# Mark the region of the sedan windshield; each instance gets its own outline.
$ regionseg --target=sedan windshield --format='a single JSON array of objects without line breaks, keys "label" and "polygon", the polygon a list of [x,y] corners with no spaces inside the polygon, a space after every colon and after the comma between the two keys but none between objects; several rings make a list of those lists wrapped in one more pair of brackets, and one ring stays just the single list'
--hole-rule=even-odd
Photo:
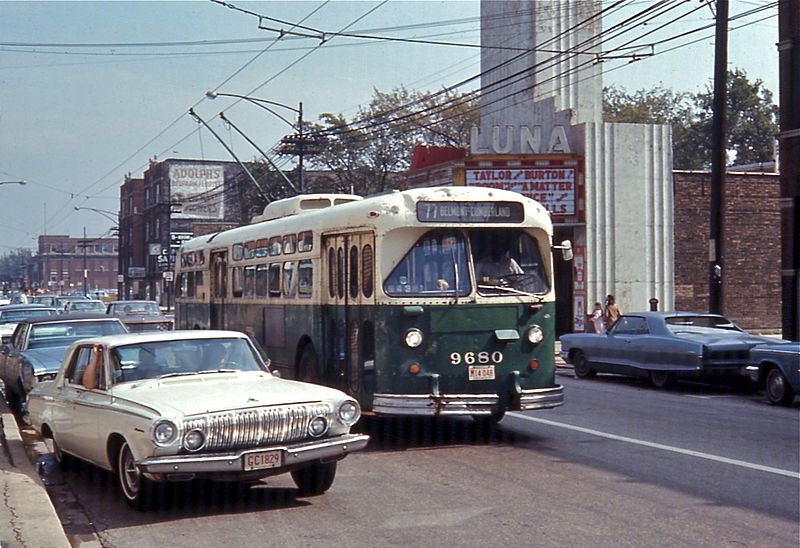
[{"label": "sedan windshield", "polygon": [[111,360],[115,384],[131,381],[172,377],[184,375],[207,374],[234,371],[267,371],[266,367],[245,339],[233,338],[217,338],[213,339],[191,339],[149,342],[116,347],[111,352]]},{"label": "sedan windshield", "polygon": [[70,306],[70,311],[91,312],[96,312],[105,313],[105,305],[101,302],[87,301],[83,302],[79,301],[74,301]]}]

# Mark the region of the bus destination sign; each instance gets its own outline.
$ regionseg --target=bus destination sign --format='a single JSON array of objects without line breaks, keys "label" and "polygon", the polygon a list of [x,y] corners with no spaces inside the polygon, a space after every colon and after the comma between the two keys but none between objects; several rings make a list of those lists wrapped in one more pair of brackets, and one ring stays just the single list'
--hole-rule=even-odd
[{"label": "bus destination sign", "polygon": [[459,223],[521,223],[524,219],[523,204],[515,202],[417,202],[417,217],[420,222]]}]

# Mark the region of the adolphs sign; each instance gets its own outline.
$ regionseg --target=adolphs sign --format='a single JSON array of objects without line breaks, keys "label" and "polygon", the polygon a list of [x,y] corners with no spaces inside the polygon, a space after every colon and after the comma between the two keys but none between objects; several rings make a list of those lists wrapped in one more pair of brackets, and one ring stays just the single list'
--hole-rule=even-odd
[{"label": "adolphs sign", "polygon": [[509,167],[479,168],[465,168],[465,185],[470,186],[477,186],[499,188],[514,191],[539,202],[553,215],[564,216],[572,216],[576,214],[576,167],[535,167],[513,168]]},{"label": "adolphs sign", "polygon": [[172,203],[181,204],[178,208],[181,213],[174,213],[172,217],[210,220],[224,220],[225,215],[223,195],[224,187],[224,170],[223,165],[209,164],[190,164],[170,164],[169,171]]}]

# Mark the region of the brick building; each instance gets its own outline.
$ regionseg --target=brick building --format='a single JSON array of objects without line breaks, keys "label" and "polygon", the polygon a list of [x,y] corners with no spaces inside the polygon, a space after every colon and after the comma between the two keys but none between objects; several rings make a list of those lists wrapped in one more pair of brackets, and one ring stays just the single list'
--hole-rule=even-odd
[{"label": "brick building", "polygon": [[121,279],[119,294],[121,299],[133,298],[143,294],[143,280],[145,276],[145,259],[146,253],[143,212],[144,208],[144,180],[140,178],[133,178],[126,176],[123,184],[120,189],[119,229],[119,253],[118,268]]},{"label": "brick building", "polygon": [[37,289],[46,289],[53,293],[64,294],[75,292],[82,293],[84,288],[84,269],[86,273],[86,293],[99,289],[114,289],[117,284],[118,238],[77,238],[64,235],[39,235],[38,240],[38,254],[34,257],[30,276],[33,287]]},{"label": "brick building", "polygon": [[[773,173],[756,173],[731,171],[726,174],[725,185],[723,303],[723,313],[746,329],[768,332],[781,330],[781,247],[779,198],[780,190],[778,175]],[[709,172],[674,171],[674,222],[675,310],[707,311],[709,299],[709,277],[708,246],[710,227],[710,206],[711,178]]]}]

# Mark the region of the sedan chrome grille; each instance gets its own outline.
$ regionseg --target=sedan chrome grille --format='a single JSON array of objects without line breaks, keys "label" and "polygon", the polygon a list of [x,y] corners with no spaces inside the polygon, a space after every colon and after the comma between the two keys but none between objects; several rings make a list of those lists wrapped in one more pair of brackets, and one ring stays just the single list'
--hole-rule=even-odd
[{"label": "sedan chrome grille", "polygon": [[221,450],[228,450],[295,441],[309,437],[308,426],[311,419],[321,415],[330,422],[333,418],[333,410],[331,405],[322,403],[258,408],[218,413],[197,417],[186,418],[183,423],[184,432],[199,428],[206,436],[206,450],[212,451]]}]

